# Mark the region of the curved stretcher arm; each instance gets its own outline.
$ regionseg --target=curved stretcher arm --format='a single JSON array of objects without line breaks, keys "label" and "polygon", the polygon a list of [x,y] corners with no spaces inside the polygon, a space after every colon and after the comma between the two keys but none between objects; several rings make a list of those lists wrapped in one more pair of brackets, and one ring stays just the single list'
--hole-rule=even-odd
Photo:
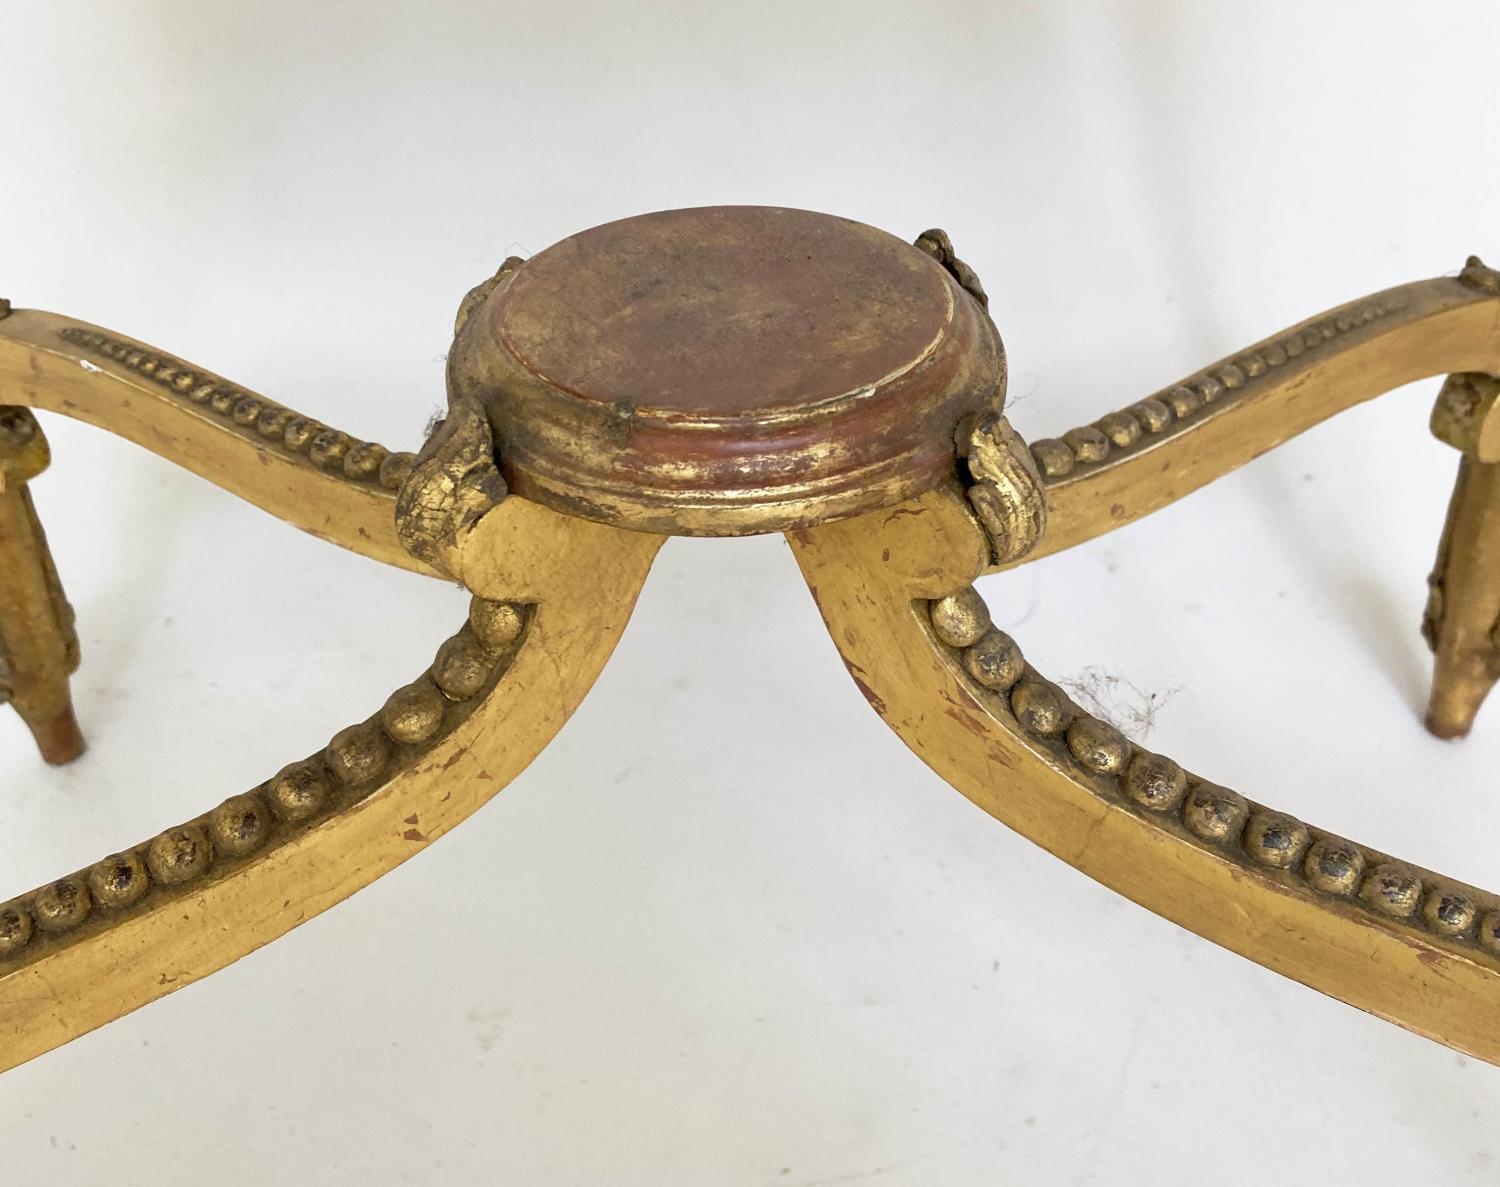
[{"label": "curved stretcher arm", "polygon": [[434,570],[409,554],[397,538],[394,523],[395,498],[414,456],[357,440],[150,346],[82,322],[38,310],[8,310],[0,303],[0,404],[21,405],[63,414],[127,438],[314,535],[386,563],[432,575]]},{"label": "curved stretcher arm", "polygon": [[1174,502],[1341,411],[1406,383],[1450,372],[1500,373],[1500,275],[1472,259],[1459,277],[1432,279],[1394,288],[1335,309],[1267,339],[1129,407],[1052,439],[1035,440],[1030,447],[1046,489],[1048,524],[1039,546],[1017,564],[1055,553],[1120,527]]},{"label": "curved stretcher arm", "polygon": [[508,500],[478,522],[470,536],[477,552],[492,559],[469,567],[477,592],[466,625],[442,646],[430,670],[391,696],[374,716],[337,734],[321,752],[287,766],[264,783],[181,826],[0,906],[0,1070],[14,1066],[221,968],[338,902],[416,853],[483,804],[528,765],[570,716],[615,648],[661,539],[563,517],[521,500]]},{"label": "curved stretcher arm", "polygon": [[872,706],[924,761],[980,807],[1081,871],[1164,917],[1302,983],[1491,1063],[1500,1063],[1500,899],[1320,831],[1187,772],[1172,760],[1137,748],[1112,727],[1087,715],[1027,664],[1013,641],[995,629],[971,582],[984,570],[989,546],[955,490],[939,490],[893,510],[791,534],[799,563],[846,665]]}]

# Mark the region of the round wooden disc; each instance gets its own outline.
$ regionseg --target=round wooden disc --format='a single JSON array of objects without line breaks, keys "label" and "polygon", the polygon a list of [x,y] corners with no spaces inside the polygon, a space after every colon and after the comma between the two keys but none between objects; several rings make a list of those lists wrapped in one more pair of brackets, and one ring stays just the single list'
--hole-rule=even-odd
[{"label": "round wooden disc", "polygon": [[833,216],[780,208],[719,207],[662,212],[606,224],[565,240],[533,257],[502,281],[467,325],[455,349],[454,390],[475,389],[489,410],[505,475],[517,492],[572,512],[645,530],[693,534],[740,534],[800,526],[900,501],[952,473],[958,422],[999,405],[1003,390],[1003,354],[988,318],[939,265],[923,252],[885,232]]}]

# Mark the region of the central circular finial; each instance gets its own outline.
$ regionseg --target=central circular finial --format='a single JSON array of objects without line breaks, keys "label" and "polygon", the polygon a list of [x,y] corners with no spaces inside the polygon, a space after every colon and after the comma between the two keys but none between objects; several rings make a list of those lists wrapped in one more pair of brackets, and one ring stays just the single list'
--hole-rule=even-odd
[{"label": "central circular finial", "polygon": [[939,268],[899,239],[846,220],[795,210],[709,208],[659,213],[605,225],[572,237],[539,254],[517,273],[495,314],[498,338],[528,369],[563,389],[600,404],[628,403],[639,414],[730,416],[812,407],[884,383],[925,358],[950,328],[956,296]]},{"label": "central circular finial", "polygon": [[504,277],[465,325],[452,355],[454,393],[478,395],[490,413],[504,473],[515,492],[581,515],[644,530],[705,535],[742,534],[801,526],[902,501],[953,472],[956,432],[1003,397],[1003,353],[987,316],[928,254],[884,232],[834,216],[781,208],[717,207],[660,212],[595,227],[548,248]]}]

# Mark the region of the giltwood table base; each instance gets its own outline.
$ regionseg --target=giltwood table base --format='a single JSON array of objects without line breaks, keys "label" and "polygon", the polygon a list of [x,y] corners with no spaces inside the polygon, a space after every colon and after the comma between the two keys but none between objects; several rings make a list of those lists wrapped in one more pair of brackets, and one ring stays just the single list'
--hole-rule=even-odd
[{"label": "giltwood table base", "polygon": [[520,773],[568,718],[612,653],[664,535],[785,531],[830,633],[862,694],[916,753],[978,806],[1100,882],[1206,938],[1335,997],[1489,1062],[1500,1062],[1500,898],[1391,858],[1248,799],[1139,746],[1068,700],[990,620],[974,580],[1088,540],[1169,504],[1339,411],[1412,380],[1446,374],[1432,429],[1462,452],[1423,627],[1437,657],[1427,726],[1443,738],[1464,735],[1500,670],[1500,275],[1472,259],[1458,275],[1395,287],[1298,324],[1090,425],[1023,447],[1001,416],[1005,363],[977,281],[938,231],[910,245],[827,216],[730,207],[625,220],[504,267],[464,300],[452,359],[449,416],[416,456],[357,440],[139,341],[55,314],[0,307],[0,686],[51,763],[67,762],[83,749],[67,692],[79,648],[27,485],[49,462],[33,407],[83,420],[132,440],[317,536],[386,563],[461,582],[474,596],[469,614],[428,667],[363,720],[211,811],[0,906],[0,1070],[16,1065],[217,970],[353,893],[445,833]]}]

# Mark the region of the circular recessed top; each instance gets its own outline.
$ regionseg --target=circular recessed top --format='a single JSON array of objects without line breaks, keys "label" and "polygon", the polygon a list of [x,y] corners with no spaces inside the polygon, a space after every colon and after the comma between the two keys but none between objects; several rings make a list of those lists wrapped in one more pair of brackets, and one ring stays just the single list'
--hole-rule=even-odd
[{"label": "circular recessed top", "polygon": [[793,528],[895,504],[953,475],[960,428],[1003,401],[1004,361],[998,337],[984,312],[931,255],[885,232],[834,216],[789,209],[745,206],[668,211],[621,220],[571,236],[504,274],[465,320],[450,356],[450,398],[475,398],[487,409],[503,473],[513,492],[575,514],[649,532],[727,536]]},{"label": "circular recessed top", "polygon": [[940,269],[910,245],[884,232],[841,218],[794,209],[721,206],[654,213],[589,229],[541,252],[517,272],[495,314],[498,337],[523,366],[563,391],[603,405],[627,405],[640,414],[680,414],[716,418],[806,408],[881,384],[929,355],[952,319],[955,295]]}]

